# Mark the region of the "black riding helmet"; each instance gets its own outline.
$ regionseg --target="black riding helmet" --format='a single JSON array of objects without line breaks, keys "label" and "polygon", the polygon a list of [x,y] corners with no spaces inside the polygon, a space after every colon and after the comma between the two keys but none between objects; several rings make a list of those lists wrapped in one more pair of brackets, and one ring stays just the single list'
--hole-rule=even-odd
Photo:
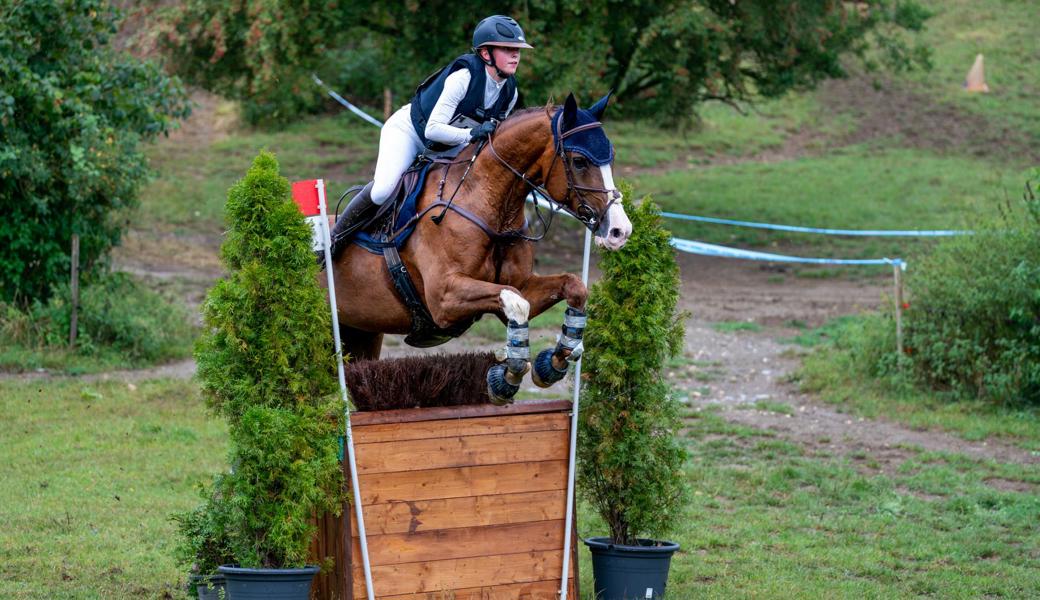
[{"label": "black riding helmet", "polygon": [[534,49],[526,41],[523,31],[515,20],[507,16],[495,15],[484,19],[476,26],[473,36],[473,49],[474,53],[483,46],[498,46],[528,49]]},{"label": "black riding helmet", "polygon": [[507,16],[495,15],[483,19],[476,27],[473,36],[473,53],[484,62],[495,69],[499,77],[506,77],[495,63],[493,54],[489,51],[489,60],[484,60],[478,52],[479,48],[487,46],[494,46],[527,49],[534,49],[526,41],[523,31],[515,20]]}]

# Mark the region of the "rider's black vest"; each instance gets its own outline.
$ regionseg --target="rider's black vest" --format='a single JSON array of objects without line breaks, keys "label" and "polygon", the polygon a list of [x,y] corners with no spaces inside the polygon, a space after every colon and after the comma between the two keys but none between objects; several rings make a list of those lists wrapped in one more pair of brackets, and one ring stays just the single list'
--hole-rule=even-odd
[{"label": "rider's black vest", "polygon": [[425,135],[425,129],[430,115],[443,90],[445,81],[449,75],[462,68],[468,69],[471,75],[470,82],[465,95],[452,116],[452,120],[462,115],[480,124],[493,118],[500,121],[506,117],[508,109],[517,88],[515,78],[510,76],[501,90],[497,100],[491,108],[484,110],[484,93],[487,74],[484,63],[475,54],[466,54],[459,57],[447,66],[432,74],[419,85],[411,102],[411,121],[418,135],[426,147],[436,151],[446,150],[449,146],[428,140]]}]

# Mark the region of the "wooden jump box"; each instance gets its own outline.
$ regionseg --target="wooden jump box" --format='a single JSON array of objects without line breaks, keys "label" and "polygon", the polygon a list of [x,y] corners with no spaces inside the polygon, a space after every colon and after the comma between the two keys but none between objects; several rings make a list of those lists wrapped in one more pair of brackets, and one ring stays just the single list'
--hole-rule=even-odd
[{"label": "wooden jump box", "polygon": [[[375,597],[381,600],[544,600],[557,598],[562,570],[571,402],[555,400],[518,403],[504,407],[482,404],[465,406],[360,412],[351,417]],[[348,504],[340,517],[327,516],[318,520],[319,532],[311,548],[314,557],[334,557],[334,568],[316,578],[311,597],[317,600],[365,600],[366,592],[354,508]],[[568,597],[576,599],[577,539],[573,533]],[[343,472],[350,481],[346,459]]]}]

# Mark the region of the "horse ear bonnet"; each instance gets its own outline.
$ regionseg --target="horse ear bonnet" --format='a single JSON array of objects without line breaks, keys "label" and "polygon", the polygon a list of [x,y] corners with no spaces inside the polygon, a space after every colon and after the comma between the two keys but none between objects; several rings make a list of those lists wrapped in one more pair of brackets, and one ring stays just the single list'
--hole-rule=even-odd
[{"label": "horse ear bonnet", "polygon": [[[580,132],[568,137],[563,140],[563,150],[569,152],[575,152],[584,156],[593,164],[597,166],[609,165],[614,159],[614,149],[601,126]],[[597,122],[602,115],[610,95],[609,94],[598,101],[589,111],[577,107],[572,95],[569,96],[563,108],[559,109],[553,117],[552,122],[552,131],[554,139],[554,145],[558,145],[560,133],[574,128],[586,124]]]}]

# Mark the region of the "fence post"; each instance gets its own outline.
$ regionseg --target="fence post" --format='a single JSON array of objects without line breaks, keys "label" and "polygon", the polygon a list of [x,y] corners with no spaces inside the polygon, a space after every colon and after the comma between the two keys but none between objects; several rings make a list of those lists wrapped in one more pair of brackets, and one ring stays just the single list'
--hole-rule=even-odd
[{"label": "fence post", "polygon": [[390,118],[393,109],[392,104],[392,93],[389,87],[384,87],[383,94],[384,103],[383,104],[383,110],[384,122]]},{"label": "fence post", "polygon": [[74,347],[76,342],[78,327],[79,289],[79,278],[78,269],[80,247],[78,234],[72,234],[71,265],[71,278],[70,282],[71,300],[71,312],[69,338],[69,343],[70,347]]},{"label": "fence post", "polygon": [[898,357],[903,355],[903,336],[902,317],[904,300],[903,299],[902,270],[902,262],[893,263],[894,283],[895,313],[896,327],[896,340]]}]

